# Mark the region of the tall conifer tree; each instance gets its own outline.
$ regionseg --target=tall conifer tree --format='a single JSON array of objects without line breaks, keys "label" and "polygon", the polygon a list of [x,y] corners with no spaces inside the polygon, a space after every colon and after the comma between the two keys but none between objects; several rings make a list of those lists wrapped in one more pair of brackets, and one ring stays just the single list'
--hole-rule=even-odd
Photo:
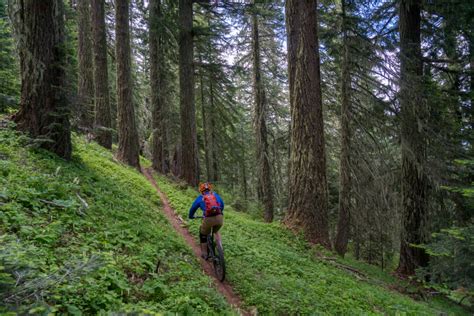
[{"label": "tall conifer tree", "polygon": [[181,169],[181,176],[189,185],[197,185],[199,181],[199,170],[196,128],[196,119],[194,93],[194,76],[193,17],[193,0],[179,0],[179,25],[180,29],[179,42],[179,71],[180,93],[181,140],[181,157],[180,161]]},{"label": "tall conifer tree", "polygon": [[117,155],[118,159],[125,163],[136,168],[140,169],[139,156],[139,144],[132,93],[131,60],[130,35],[129,16],[129,0],[115,0],[116,18],[116,23],[115,27],[116,35],[116,49],[117,71],[117,99],[118,121],[118,139],[119,141]]},{"label": "tall conifer tree", "polygon": [[414,274],[416,267],[426,266],[429,258],[423,249],[412,245],[424,243],[426,239],[427,219],[427,193],[426,160],[426,138],[424,130],[426,126],[426,105],[423,101],[423,69],[421,49],[421,0],[402,0],[399,4],[400,62],[401,60],[400,75],[400,90],[399,94],[401,110],[402,194],[402,231],[400,257],[398,271],[403,274]]},{"label": "tall conifer tree", "polygon": [[65,45],[63,7],[62,0],[39,1],[35,0],[26,0],[17,2],[20,19],[15,21],[15,27],[19,40],[19,49],[21,73],[21,92],[20,109],[14,117],[18,129],[26,132],[41,141],[41,146],[55,153],[64,158],[69,159],[72,151],[69,120],[70,112],[65,90]]},{"label": "tall conifer tree", "polygon": [[109,96],[108,76],[107,57],[107,50],[105,22],[104,0],[91,0],[91,16],[92,28],[93,48],[94,70],[94,101],[95,109],[94,125],[97,142],[102,146],[110,149],[112,146],[112,134],[110,130],[111,126],[111,112]]},{"label": "tall conifer tree", "polygon": [[322,103],[320,83],[320,72],[319,47],[317,28],[317,0],[287,0],[286,5],[288,43],[288,64],[290,77],[291,129],[290,162],[289,195],[289,202],[286,223],[290,226],[303,230],[309,240],[330,248],[327,212],[327,189],[326,166]]}]

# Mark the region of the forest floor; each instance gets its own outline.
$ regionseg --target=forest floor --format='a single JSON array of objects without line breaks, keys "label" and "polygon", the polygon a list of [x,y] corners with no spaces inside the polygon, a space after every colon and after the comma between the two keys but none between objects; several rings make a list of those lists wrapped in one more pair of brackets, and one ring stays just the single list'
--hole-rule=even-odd
[{"label": "forest floor", "polygon": [[242,308],[242,303],[240,297],[234,293],[231,285],[227,281],[221,282],[215,276],[213,267],[211,263],[201,258],[201,252],[200,245],[197,243],[195,238],[185,226],[185,222],[172,208],[166,196],[159,188],[153,176],[153,171],[148,168],[143,168],[142,172],[156,190],[162,202],[164,214],[175,230],[177,232],[183,237],[186,242],[191,248],[193,252],[199,261],[204,272],[209,276],[213,278],[215,286],[218,290],[226,299],[229,304],[235,308],[236,308],[239,313],[245,315],[251,315],[253,314],[243,309]]},{"label": "forest floor", "polygon": [[[281,315],[294,314],[338,314],[365,315],[390,314],[425,315],[470,315],[467,311],[443,297],[430,295],[424,288],[399,279],[375,266],[348,258],[343,260],[330,252],[307,243],[303,237],[288,230],[279,221],[269,224],[257,219],[245,212],[237,212],[232,205],[240,199],[216,188],[226,203],[222,233],[222,238],[226,257],[227,279],[241,299],[244,307],[255,309],[260,313]],[[187,227],[197,237],[200,222],[186,221],[188,210],[198,192],[177,181],[155,173],[154,175],[160,190],[164,193],[180,219],[181,225]]]},{"label": "forest floor", "polygon": [[[319,314],[324,315],[344,314],[359,315],[401,314],[412,315],[469,315],[464,309],[441,297],[419,297],[401,294],[392,288],[406,286],[388,273],[362,262],[339,259],[332,254],[308,244],[302,237],[291,232],[278,222],[267,224],[247,213],[236,211],[233,206],[238,198],[218,189],[226,204],[223,234],[227,273],[225,283],[216,282],[209,266],[199,258],[197,245],[199,221],[185,221],[190,206],[198,192],[170,178],[148,172],[141,173],[116,161],[112,153],[78,135],[73,137],[73,157],[69,162],[38,148],[36,142],[10,128],[0,128],[0,314],[67,314],[78,315],[135,313],[141,315],[232,315],[249,312],[267,315]],[[157,187],[166,197],[159,202]],[[142,159],[142,165],[147,168],[150,162]],[[149,182],[154,178],[157,188]]]},{"label": "forest floor", "polygon": [[178,314],[233,315],[238,314],[214,287],[213,279],[202,273],[199,262],[186,242],[172,227],[164,214],[155,189],[141,173],[117,162],[112,153],[81,137],[73,136],[73,156],[70,162],[39,148],[34,141],[10,129],[0,129],[0,315],[50,314],[93,315],[101,314],[174,315]]}]

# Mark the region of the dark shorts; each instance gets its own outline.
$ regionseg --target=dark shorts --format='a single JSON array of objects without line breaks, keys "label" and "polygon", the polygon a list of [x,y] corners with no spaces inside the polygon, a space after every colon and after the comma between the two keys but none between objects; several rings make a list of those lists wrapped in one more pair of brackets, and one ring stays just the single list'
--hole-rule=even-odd
[{"label": "dark shorts", "polygon": [[204,218],[201,226],[200,229],[201,234],[206,235],[210,234],[212,227],[214,233],[218,232],[219,230],[223,225],[223,215],[216,215],[216,216]]}]

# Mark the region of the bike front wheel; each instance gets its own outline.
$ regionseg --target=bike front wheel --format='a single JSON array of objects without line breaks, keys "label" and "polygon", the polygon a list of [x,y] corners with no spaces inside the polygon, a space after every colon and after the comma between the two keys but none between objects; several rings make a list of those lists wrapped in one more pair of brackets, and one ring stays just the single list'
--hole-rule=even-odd
[{"label": "bike front wheel", "polygon": [[216,246],[216,250],[215,255],[213,259],[213,263],[216,276],[219,281],[224,281],[225,277],[225,266],[224,253],[223,249],[221,245],[217,244]]}]

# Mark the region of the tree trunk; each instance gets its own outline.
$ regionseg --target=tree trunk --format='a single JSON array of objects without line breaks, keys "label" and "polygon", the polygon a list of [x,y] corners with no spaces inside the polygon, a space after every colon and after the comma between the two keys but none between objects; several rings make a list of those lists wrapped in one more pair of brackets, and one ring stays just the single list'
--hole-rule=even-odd
[{"label": "tree trunk", "polygon": [[179,49],[179,70],[180,92],[181,139],[181,157],[180,161],[181,167],[181,177],[190,185],[196,186],[199,181],[199,173],[196,125],[194,95],[194,76],[193,53],[193,35],[192,31],[193,23],[193,0],[179,0],[179,24],[180,28]]},{"label": "tree trunk", "polygon": [[25,0],[17,2],[20,20],[15,22],[15,29],[19,36],[19,49],[21,72],[21,90],[20,109],[14,117],[18,130],[29,133],[31,137],[41,140],[41,147],[51,151],[66,159],[70,159],[72,150],[71,143],[69,115],[70,111],[65,89],[65,43],[63,15],[63,4],[61,0],[40,1],[34,0]]},{"label": "tree trunk", "polygon": [[[474,34],[468,37],[469,47],[469,58],[470,82],[470,106],[468,112],[468,119],[471,131],[474,130]],[[472,142],[473,140],[471,136],[470,142],[471,140],[471,153],[474,153],[474,145]],[[471,24],[471,26],[474,26],[474,20]]]},{"label": "tree trunk", "polygon": [[343,45],[342,76],[341,97],[341,144],[340,167],[340,181],[339,204],[339,215],[335,245],[335,248],[339,255],[344,256],[347,250],[347,246],[349,237],[350,223],[351,191],[350,151],[351,137],[350,123],[351,119],[351,110],[350,97],[351,87],[350,60],[348,30],[346,14],[345,0],[341,0],[342,10],[342,23]]},{"label": "tree trunk", "polygon": [[[245,202],[248,200],[248,195],[247,178],[247,174],[246,157],[245,150],[242,150],[242,158],[240,162],[241,174],[241,188],[242,196]],[[241,129],[241,135],[244,135],[243,129]],[[240,140],[244,147],[245,146],[243,140]]]},{"label": "tree trunk", "polygon": [[[295,84],[294,84],[296,64],[296,56],[299,39],[299,36],[301,28],[301,18],[294,14],[291,15],[287,14],[286,15],[287,44],[288,66],[289,93],[290,99],[290,104],[293,97]],[[299,7],[302,3],[299,1],[291,1],[291,10],[294,12],[300,12],[301,9]],[[286,5],[286,10],[288,10],[289,5],[288,1]]]},{"label": "tree trunk", "polygon": [[94,118],[94,91],[92,47],[92,43],[90,7],[90,0],[78,0],[78,66],[79,70],[78,81],[78,106],[80,122],[79,123],[79,129],[89,132],[92,130]]},{"label": "tree trunk", "polygon": [[[209,182],[211,178],[211,166],[210,161],[212,154],[209,148],[209,132],[207,128],[208,124],[207,111],[207,107],[205,103],[204,89],[203,68],[199,73],[200,86],[201,102],[201,111],[204,141],[205,162],[206,168],[206,177]],[[200,62],[202,65],[202,60],[200,57]]]},{"label": "tree trunk", "polygon": [[135,118],[134,107],[132,97],[132,82],[130,66],[131,62],[131,56],[129,26],[129,0],[115,0],[116,18],[116,24],[115,28],[116,36],[116,51],[117,73],[117,100],[118,122],[118,138],[119,142],[118,146],[117,157],[119,160],[140,170],[139,157],[139,144]]},{"label": "tree trunk", "polygon": [[255,112],[254,123],[256,142],[257,172],[257,177],[258,181],[257,186],[258,197],[264,208],[264,220],[270,223],[273,219],[274,208],[273,203],[273,196],[271,178],[271,172],[269,160],[267,137],[266,118],[266,101],[265,92],[261,76],[260,57],[259,34],[258,19],[256,11],[252,12],[252,44],[253,66],[253,84],[255,103]]},{"label": "tree trunk", "polygon": [[93,37],[94,67],[94,93],[95,111],[94,128],[97,142],[102,146],[110,150],[112,146],[111,119],[111,111],[109,97],[108,77],[107,56],[106,34],[105,25],[105,19],[104,0],[91,0],[92,33]]},{"label": "tree trunk", "polygon": [[164,131],[165,131],[163,110],[164,100],[163,96],[164,90],[162,86],[163,79],[164,59],[162,47],[162,29],[160,25],[162,17],[161,12],[161,0],[151,0],[149,6],[150,6],[149,27],[150,71],[151,96],[152,110],[152,127],[153,131],[152,142],[152,167],[159,172],[165,173],[167,169],[164,154]]},{"label": "tree trunk", "polygon": [[217,136],[216,133],[216,110],[214,94],[215,92],[213,81],[214,83],[214,79],[211,74],[210,81],[210,87],[209,85],[210,92],[210,110],[208,114],[209,120],[209,137],[210,159],[210,181],[219,181],[218,162],[218,156],[217,158],[218,153],[216,143]]},{"label": "tree trunk", "polygon": [[417,267],[426,266],[428,262],[428,256],[424,250],[410,245],[425,242],[427,223],[427,200],[426,196],[427,186],[427,179],[425,174],[426,154],[426,144],[424,130],[426,123],[425,105],[421,96],[423,92],[420,26],[421,16],[421,0],[401,0],[399,10],[400,54],[401,65],[400,82],[401,128],[402,174],[402,195],[403,215],[400,257],[398,272],[407,275],[413,275]]},{"label": "tree trunk", "polygon": [[317,29],[317,0],[287,0],[286,5],[289,53],[289,70],[290,76],[295,75],[290,79],[291,109],[291,129],[289,195],[289,202],[288,211],[285,221],[290,227],[301,228],[310,241],[330,248],[328,228],[326,164],[320,77],[319,47]]}]

